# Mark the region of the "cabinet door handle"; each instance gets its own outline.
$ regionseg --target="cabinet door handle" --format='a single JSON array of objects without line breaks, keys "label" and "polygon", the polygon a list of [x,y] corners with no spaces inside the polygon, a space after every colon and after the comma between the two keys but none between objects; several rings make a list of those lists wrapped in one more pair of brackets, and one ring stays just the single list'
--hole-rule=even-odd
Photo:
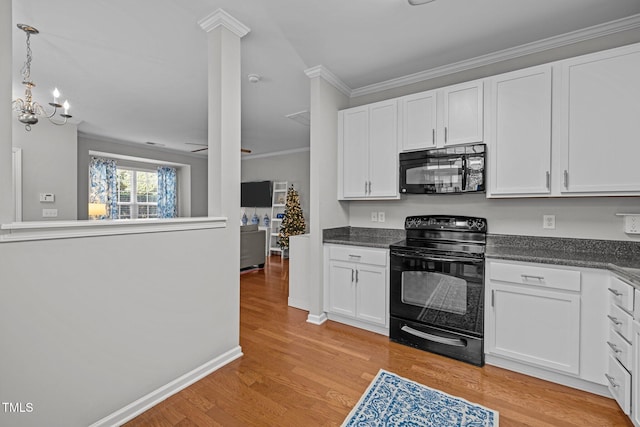
[{"label": "cabinet door handle", "polygon": [[616,318],[610,315],[607,315],[608,318],[617,326],[624,324]]},{"label": "cabinet door handle", "polygon": [[564,185],[565,189],[568,189],[568,170],[564,170]]},{"label": "cabinet door handle", "polygon": [[371,181],[368,181],[368,194],[371,194]]},{"label": "cabinet door handle", "polygon": [[617,388],[620,386],[614,381],[615,379],[615,378],[605,373],[605,376],[613,388]]},{"label": "cabinet door handle", "polygon": [[446,126],[445,125],[444,132],[444,142],[447,143],[448,135],[448,130]]},{"label": "cabinet door handle", "polygon": [[353,284],[354,280],[354,269],[351,269],[352,274],[351,281]]},{"label": "cabinet door handle", "polygon": [[526,280],[531,279],[535,279],[540,281],[540,282],[544,281],[544,276],[529,275],[525,274],[521,274],[522,279],[526,281]]},{"label": "cabinet door handle", "polygon": [[546,187],[549,191],[550,187],[550,172],[548,171],[546,171]]},{"label": "cabinet door handle", "polygon": [[364,184],[364,191],[365,195],[368,194],[367,191],[367,181],[365,181]]},{"label": "cabinet door handle", "polygon": [[358,273],[359,272],[356,268],[355,273],[355,282],[357,283],[359,282]]},{"label": "cabinet door handle", "polygon": [[435,145],[435,128],[432,128],[432,144]]},{"label": "cabinet door handle", "polygon": [[491,306],[494,307],[495,297],[495,290],[492,290],[491,293]]},{"label": "cabinet door handle", "polygon": [[610,342],[611,341],[607,341],[607,343],[612,350],[617,354],[622,352],[615,344]]},{"label": "cabinet door handle", "polygon": [[623,293],[613,288],[608,288],[608,291],[612,293],[614,296],[619,297],[623,295]]}]

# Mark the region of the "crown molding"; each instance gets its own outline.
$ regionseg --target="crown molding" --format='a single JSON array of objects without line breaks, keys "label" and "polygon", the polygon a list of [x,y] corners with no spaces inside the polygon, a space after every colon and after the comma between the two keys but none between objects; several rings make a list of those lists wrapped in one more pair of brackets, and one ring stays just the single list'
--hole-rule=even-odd
[{"label": "crown molding", "polygon": [[325,67],[321,65],[318,65],[304,70],[305,74],[310,78],[321,77],[332,85],[346,96],[351,97],[352,95],[352,89],[348,86],[334,74]]},{"label": "crown molding", "polygon": [[351,98],[375,93],[463,71],[532,54],[613,34],[624,31],[640,28],[640,13],[628,17],[559,35],[484,55],[416,73],[351,90]]},{"label": "crown molding", "polygon": [[310,147],[305,147],[301,148],[280,151],[253,155],[249,154],[243,155],[240,160],[248,160],[271,157],[287,155],[299,153],[306,152],[310,151]]},{"label": "crown molding", "polygon": [[220,26],[223,26],[241,38],[250,32],[250,29],[235,18],[222,9],[217,9],[216,11],[204,18],[198,21],[198,23],[204,31],[209,32]]}]

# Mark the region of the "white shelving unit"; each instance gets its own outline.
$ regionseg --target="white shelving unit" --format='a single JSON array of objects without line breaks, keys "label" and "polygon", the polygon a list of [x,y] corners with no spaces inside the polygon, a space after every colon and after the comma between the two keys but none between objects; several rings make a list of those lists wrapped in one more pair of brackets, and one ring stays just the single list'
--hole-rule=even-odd
[{"label": "white shelving unit", "polygon": [[271,218],[269,237],[269,253],[275,253],[282,254],[282,251],[278,243],[279,241],[278,236],[280,227],[282,222],[282,218],[277,218],[278,214],[283,214],[286,206],[286,198],[288,186],[288,182],[274,182],[273,186],[272,207],[270,220]]}]

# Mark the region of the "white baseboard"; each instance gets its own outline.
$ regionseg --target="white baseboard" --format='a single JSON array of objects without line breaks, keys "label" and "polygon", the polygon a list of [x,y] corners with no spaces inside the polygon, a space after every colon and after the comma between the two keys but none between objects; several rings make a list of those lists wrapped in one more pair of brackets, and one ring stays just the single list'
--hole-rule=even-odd
[{"label": "white baseboard", "polygon": [[324,312],[319,315],[314,315],[310,314],[308,315],[307,322],[312,324],[319,325],[320,325],[327,321],[327,316]]},{"label": "white baseboard", "polygon": [[242,347],[238,346],[211,360],[182,376],[159,388],[115,412],[94,423],[90,427],[120,426],[185,388],[215,371],[243,355],[241,348]]}]

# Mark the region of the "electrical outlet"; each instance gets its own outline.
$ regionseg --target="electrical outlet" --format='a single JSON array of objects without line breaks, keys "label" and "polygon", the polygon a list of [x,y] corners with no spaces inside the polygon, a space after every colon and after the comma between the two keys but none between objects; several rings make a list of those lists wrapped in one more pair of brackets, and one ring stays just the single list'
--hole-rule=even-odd
[{"label": "electrical outlet", "polygon": [[624,223],[625,227],[624,231],[628,234],[640,234],[640,216],[638,215],[627,215],[624,219]]},{"label": "electrical outlet", "polygon": [[58,215],[58,210],[56,209],[43,209],[42,212],[42,217],[57,217]]},{"label": "electrical outlet", "polygon": [[555,221],[555,215],[543,215],[543,228],[546,229],[554,229],[556,228]]},{"label": "electrical outlet", "polygon": [[371,214],[371,221],[374,222],[378,222],[378,213],[376,211],[372,211]]},{"label": "electrical outlet", "polygon": [[385,217],[385,212],[378,212],[378,222],[380,222],[384,223],[386,218]]}]

